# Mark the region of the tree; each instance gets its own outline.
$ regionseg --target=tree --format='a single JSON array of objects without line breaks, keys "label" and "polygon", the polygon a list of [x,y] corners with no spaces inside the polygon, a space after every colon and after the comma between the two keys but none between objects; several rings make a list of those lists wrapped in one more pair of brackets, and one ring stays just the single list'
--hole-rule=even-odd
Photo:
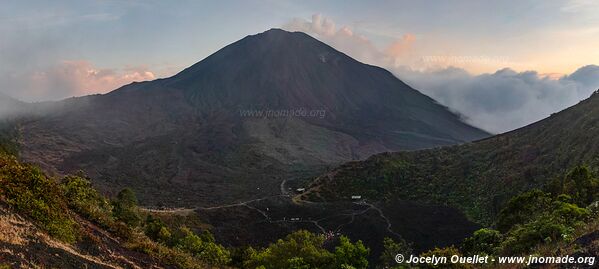
[{"label": "tree", "polygon": [[502,247],[503,247],[504,253],[508,254],[519,255],[525,254],[532,250],[536,246],[541,243],[546,243],[553,242],[562,238],[562,237],[567,231],[567,227],[550,219],[540,218],[535,221],[518,226],[507,235]]},{"label": "tree", "polygon": [[340,268],[351,269],[361,269],[369,267],[367,258],[370,250],[364,246],[361,241],[352,243],[348,237],[340,236],[335,250],[333,254],[325,248],[325,242],[335,242],[326,240],[325,236],[312,233],[304,230],[294,232],[272,244],[268,248],[258,251],[251,249],[246,249],[245,254],[250,257],[243,265],[247,268],[262,268],[269,269],[288,268],[307,269],[311,268],[330,269],[336,269]]},{"label": "tree", "polygon": [[20,213],[32,219],[52,236],[63,241],[71,243],[76,241],[78,234],[78,225],[68,212],[68,202],[61,188],[54,179],[46,177],[40,169],[29,165],[20,164],[15,157],[0,155],[0,199]]},{"label": "tree", "polygon": [[131,227],[137,227],[141,220],[138,210],[138,201],[134,192],[130,188],[126,188],[119,192],[116,199],[113,203],[113,214],[116,219],[121,221]]},{"label": "tree", "polygon": [[299,257],[294,257],[288,260],[289,269],[308,269],[312,268],[310,266],[303,258]]},{"label": "tree", "polygon": [[474,267],[470,264],[464,263],[450,263],[449,258],[455,255],[462,257],[463,256],[458,249],[454,245],[449,247],[441,248],[436,248],[420,255],[423,257],[447,257],[448,260],[447,263],[435,265],[433,264],[426,264],[423,268],[442,268],[463,269],[469,269]]},{"label": "tree", "polygon": [[596,197],[598,190],[598,180],[593,177],[590,170],[587,166],[577,166],[569,172],[566,176],[563,187],[563,191],[562,193],[570,195],[573,199],[574,203],[580,206],[586,206],[592,203]]},{"label": "tree", "polygon": [[404,257],[409,257],[413,251],[410,245],[405,241],[403,239],[396,243],[393,239],[386,237],[383,242],[384,249],[379,259],[384,268],[391,268],[400,267],[395,260],[395,256],[398,254],[404,255]]},{"label": "tree", "polygon": [[244,265],[249,268],[258,268],[262,266],[267,269],[288,268],[295,266],[301,268],[307,266],[307,268],[331,268],[335,263],[335,256],[322,247],[325,241],[324,236],[314,234],[304,230],[300,230],[288,235],[284,239],[280,239],[261,251],[256,251],[250,254],[250,258]]},{"label": "tree", "polygon": [[370,250],[363,245],[362,241],[358,241],[354,244],[346,236],[341,236],[339,244],[335,249],[335,258],[336,264],[338,268],[347,267],[359,269],[364,269],[368,267],[368,262],[367,258],[369,254]]},{"label": "tree", "polygon": [[144,233],[153,240],[165,244],[170,244],[172,235],[171,231],[168,228],[160,219],[154,218],[149,214],[146,219]]},{"label": "tree", "polygon": [[[590,211],[571,202],[575,199],[566,194],[561,194],[556,197],[538,190],[533,190],[524,193],[513,198],[500,213],[498,219],[497,226],[500,231],[504,232],[502,246],[502,252],[509,254],[526,254],[539,244],[558,241],[568,237],[573,233],[575,228],[590,215]],[[464,247],[474,249],[486,249],[484,241],[482,246],[476,246],[476,239],[472,240],[469,245],[465,243]],[[481,234],[479,239],[483,241],[493,239],[492,233],[484,236],[490,237],[485,239]],[[587,173],[580,170],[577,173],[581,178],[587,177],[579,175]]]},{"label": "tree", "polygon": [[465,240],[462,246],[462,252],[467,255],[479,255],[483,256],[490,255],[490,256],[495,255],[499,252],[501,245],[502,240],[502,236],[500,232],[496,230],[484,228],[474,232],[473,236]]},{"label": "tree", "polygon": [[88,218],[93,220],[103,225],[108,225],[111,221],[112,213],[111,215],[112,208],[110,202],[103,196],[98,193],[92,186],[90,181],[82,176],[74,176],[70,175],[65,177],[61,182],[61,187],[68,201],[69,207]]},{"label": "tree", "polygon": [[203,241],[202,238],[186,227],[182,227],[179,231],[178,235],[176,235],[176,239],[175,247],[191,254],[203,261],[215,265],[226,265],[231,261],[230,252],[223,247],[211,241]]},{"label": "tree", "polygon": [[551,208],[553,201],[550,194],[535,189],[521,194],[511,199],[500,212],[497,219],[497,229],[504,233],[508,231],[517,224],[525,223],[539,215],[547,212],[549,208]]}]

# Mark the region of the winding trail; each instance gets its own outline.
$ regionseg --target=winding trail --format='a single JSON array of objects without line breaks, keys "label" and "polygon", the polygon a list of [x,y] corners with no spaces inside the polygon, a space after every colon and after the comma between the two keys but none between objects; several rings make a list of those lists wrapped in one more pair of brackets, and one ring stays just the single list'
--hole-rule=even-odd
[{"label": "winding trail", "polygon": [[281,197],[289,197],[289,195],[285,195],[281,194],[283,195],[277,195],[264,197],[246,201],[232,204],[218,206],[208,207],[197,207],[192,210],[210,210],[226,208],[235,207],[246,206],[246,207],[251,203],[261,201],[272,198]]},{"label": "winding trail", "polygon": [[[371,210],[376,211],[381,219],[386,223],[386,229],[389,233],[401,238],[401,235],[392,230],[392,223],[384,214],[382,210],[373,204],[363,200],[358,202],[354,202],[355,205],[367,206],[367,208],[356,212],[331,215],[317,220],[289,220],[285,219],[279,220],[274,220],[263,210],[262,210],[250,204],[272,198],[283,197],[288,197],[291,201],[291,196],[286,189],[287,178],[280,183],[280,188],[281,194],[277,195],[269,196],[236,203],[217,206],[207,207],[158,209],[148,208],[139,208],[143,211],[155,213],[172,213],[176,214],[187,213],[191,213],[197,210],[215,210],[236,207],[244,207],[257,212],[264,217],[264,220],[269,223],[311,223],[323,233],[328,231],[318,222],[328,219],[341,216],[350,216],[351,218],[349,222],[340,224],[335,228],[335,232],[339,232],[343,227],[354,223],[356,217],[364,214]],[[312,204],[319,204],[319,202],[303,201],[301,203]]]},{"label": "winding trail", "polygon": [[287,195],[288,193],[288,192],[285,185],[287,181],[287,179],[286,179],[282,181],[280,185],[280,190],[282,195]]},{"label": "winding trail", "polygon": [[401,238],[401,237],[402,236],[395,232],[391,229],[392,225],[390,221],[384,214],[381,209],[377,207],[372,204],[365,202],[367,201],[362,201],[361,204],[367,205],[372,209],[377,211],[382,219],[386,222],[387,226],[386,228],[388,232],[397,236]]}]

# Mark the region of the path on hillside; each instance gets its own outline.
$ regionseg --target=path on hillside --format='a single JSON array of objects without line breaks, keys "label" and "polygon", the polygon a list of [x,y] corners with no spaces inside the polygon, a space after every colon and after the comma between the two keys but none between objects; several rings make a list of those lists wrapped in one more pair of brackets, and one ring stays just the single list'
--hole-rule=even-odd
[{"label": "path on hillside", "polygon": [[390,221],[384,214],[382,210],[374,205],[369,203],[365,201],[358,202],[362,204],[367,205],[372,209],[378,212],[380,217],[386,222],[387,226],[386,228],[388,232],[397,236],[401,238],[401,237],[402,236],[395,232],[391,229],[392,225]]},{"label": "path on hillside", "polygon": [[288,193],[288,192],[285,185],[287,181],[287,179],[286,179],[282,181],[280,185],[280,190],[282,195],[287,195]]},{"label": "path on hillside", "polygon": [[[264,217],[264,220],[269,223],[311,223],[323,233],[328,232],[319,222],[332,218],[342,216],[347,216],[351,217],[349,222],[340,224],[335,228],[334,232],[339,232],[343,227],[351,224],[355,221],[356,217],[360,216],[371,210],[376,211],[381,219],[386,223],[386,229],[389,233],[401,238],[401,235],[392,230],[392,223],[384,214],[382,210],[373,204],[369,203],[365,200],[354,202],[355,205],[367,206],[367,208],[356,212],[348,213],[342,213],[329,216],[315,220],[306,220],[302,219],[294,220],[290,219],[274,220],[268,215],[268,212],[251,205],[253,203],[273,198],[286,197],[291,200],[291,196],[286,188],[287,178],[281,182],[280,187],[281,194],[263,197],[241,202],[223,205],[208,207],[182,208],[167,208],[163,209],[141,208],[142,211],[154,213],[171,213],[176,214],[191,213],[197,210],[215,210],[236,207],[244,207],[257,212]],[[324,202],[318,202],[302,201],[302,203],[311,204],[319,204]]]}]

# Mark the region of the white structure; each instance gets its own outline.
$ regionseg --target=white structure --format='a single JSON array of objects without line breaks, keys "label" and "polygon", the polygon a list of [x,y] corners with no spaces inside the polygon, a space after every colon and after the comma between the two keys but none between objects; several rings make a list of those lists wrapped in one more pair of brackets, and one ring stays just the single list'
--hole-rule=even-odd
[{"label": "white structure", "polygon": [[350,199],[355,200],[359,200],[363,197],[360,195],[354,195],[350,197],[352,198]]}]

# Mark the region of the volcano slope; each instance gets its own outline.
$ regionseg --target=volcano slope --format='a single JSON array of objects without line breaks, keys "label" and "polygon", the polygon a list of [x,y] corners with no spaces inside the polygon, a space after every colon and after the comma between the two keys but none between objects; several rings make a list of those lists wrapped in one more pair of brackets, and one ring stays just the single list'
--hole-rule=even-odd
[{"label": "volcano slope", "polygon": [[300,198],[315,201],[329,201],[348,200],[350,196],[358,193],[369,199],[382,202],[396,199],[448,205],[464,212],[470,219],[486,225],[491,224],[502,205],[512,196],[526,190],[543,186],[575,165],[586,164],[592,167],[597,167],[599,160],[599,94],[596,92],[589,98],[561,112],[553,114],[548,118],[517,130],[472,143],[435,149],[410,152],[386,153],[373,156],[364,161],[349,162],[316,179],[309,190]]},{"label": "volcano slope", "polygon": [[[350,160],[363,159],[373,154],[386,151],[411,150],[466,142],[486,137],[487,133],[462,122],[459,117],[430,98],[413,89],[383,69],[361,63],[303,33],[273,29],[260,34],[246,37],[220,50],[173,77],[128,85],[107,94],[68,99],[57,103],[43,104],[44,113],[20,124],[20,156],[23,160],[37,164],[48,172],[59,175],[83,169],[94,180],[94,184],[105,193],[112,194],[124,187],[133,187],[143,204],[193,207],[218,205],[252,199],[280,193],[281,182],[316,175],[328,167]],[[306,112],[290,116],[284,113],[298,110]]]}]

